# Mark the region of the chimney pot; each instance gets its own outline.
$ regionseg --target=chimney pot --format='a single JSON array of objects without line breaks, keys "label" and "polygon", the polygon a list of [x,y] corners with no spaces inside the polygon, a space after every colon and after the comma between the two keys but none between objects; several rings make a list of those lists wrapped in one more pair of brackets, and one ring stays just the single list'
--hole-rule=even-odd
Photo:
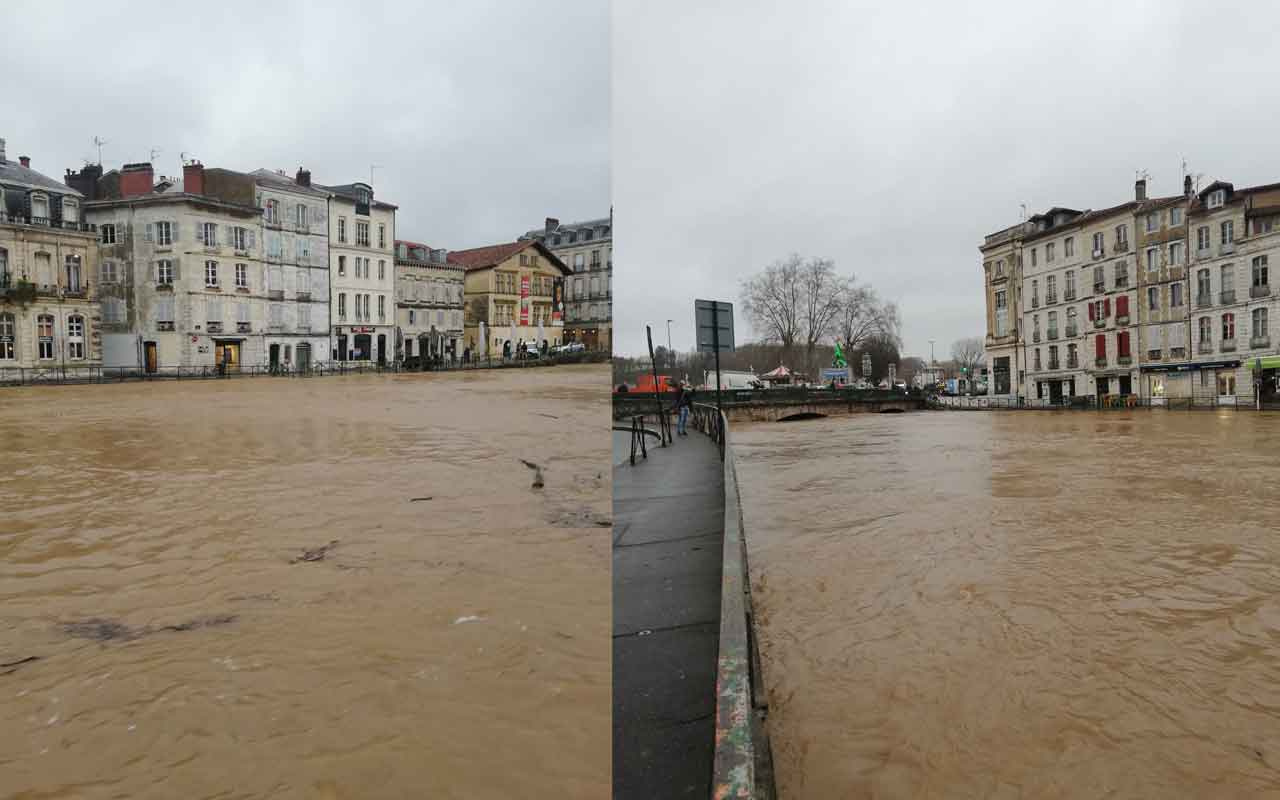
[{"label": "chimney pot", "polygon": [[311,172],[300,167],[299,168],[296,175],[296,183],[302,186],[309,187],[311,186]]},{"label": "chimney pot", "polygon": [[135,163],[123,165],[120,172],[119,190],[121,198],[125,198],[149,194],[154,191],[154,174],[152,165],[148,162]]},{"label": "chimney pot", "polygon": [[1135,183],[1135,200],[1138,202],[1142,202],[1146,200],[1146,179],[1138,179]]},{"label": "chimney pot", "polygon": [[1192,178],[1189,174],[1184,177],[1184,195],[1189,197],[1192,193]]},{"label": "chimney pot", "polygon": [[18,158],[22,167],[26,168],[30,168],[30,157],[25,155]]},{"label": "chimney pot", "polygon": [[559,219],[551,217],[546,217],[544,225],[544,234],[549,235],[555,231],[559,226]]}]

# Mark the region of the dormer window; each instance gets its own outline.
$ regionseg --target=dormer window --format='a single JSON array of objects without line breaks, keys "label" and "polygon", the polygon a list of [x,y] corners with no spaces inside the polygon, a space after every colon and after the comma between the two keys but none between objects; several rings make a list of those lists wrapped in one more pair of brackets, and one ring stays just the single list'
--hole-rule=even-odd
[{"label": "dormer window", "polygon": [[74,199],[68,198],[63,198],[63,218],[64,222],[75,223],[79,223],[79,211],[78,204]]},{"label": "dormer window", "polygon": [[1210,192],[1207,198],[1207,204],[1209,208],[1217,208],[1223,206],[1225,202],[1225,190],[1220,189]]},{"label": "dormer window", "polygon": [[34,221],[46,222],[49,216],[49,204],[47,196],[42,194],[33,193],[31,196],[31,216]]}]

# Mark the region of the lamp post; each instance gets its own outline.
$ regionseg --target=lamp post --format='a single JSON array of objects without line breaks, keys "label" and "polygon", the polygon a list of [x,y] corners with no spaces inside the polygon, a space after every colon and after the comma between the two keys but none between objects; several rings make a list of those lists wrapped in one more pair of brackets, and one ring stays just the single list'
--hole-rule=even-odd
[{"label": "lamp post", "polygon": [[666,322],[667,326],[668,340],[668,354],[667,358],[669,359],[672,366],[674,366],[675,360],[672,353],[671,330],[672,319],[668,319]]},{"label": "lamp post", "polygon": [[935,340],[930,339],[931,353],[931,366],[936,365],[936,359],[934,356],[934,346]]}]

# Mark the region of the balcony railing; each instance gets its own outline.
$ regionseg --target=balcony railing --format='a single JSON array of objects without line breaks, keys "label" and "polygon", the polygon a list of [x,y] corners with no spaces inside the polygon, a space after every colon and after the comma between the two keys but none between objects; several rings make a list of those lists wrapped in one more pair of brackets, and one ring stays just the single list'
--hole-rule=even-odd
[{"label": "balcony railing", "polygon": [[1208,307],[1212,305],[1211,295],[1207,293],[1202,293],[1197,295],[1196,306],[1200,308]]},{"label": "balcony railing", "polygon": [[1219,351],[1226,352],[1232,352],[1236,350],[1236,343],[1234,337],[1229,339],[1223,339],[1220,343]]},{"label": "balcony railing", "polygon": [[304,292],[299,291],[296,298],[300,302],[309,302],[311,299],[311,295],[310,291]]},{"label": "balcony railing", "polygon": [[1101,368],[1107,366],[1107,358],[1104,356],[1100,356],[1095,358],[1095,367]]},{"label": "balcony railing", "polygon": [[1039,343],[1041,340],[1041,335],[1038,330],[1034,331],[1032,337],[1033,343]]},{"label": "balcony railing", "polygon": [[1129,355],[1119,355],[1117,358],[1117,364],[1122,366],[1126,366],[1132,364],[1132,357]]},{"label": "balcony railing", "polygon": [[1069,302],[1076,300],[1076,292],[1070,289],[1065,291],[1064,292],[1063,297],[1064,301]]},{"label": "balcony railing", "polygon": [[252,327],[250,322],[237,322],[237,332],[246,333],[251,332]]},{"label": "balcony railing", "polygon": [[1093,285],[1093,289],[1095,294],[1100,294],[1105,292],[1106,287],[1105,282],[1095,282]]},{"label": "balcony railing", "polygon": [[1078,335],[1078,331],[1077,327],[1071,326],[1067,326],[1065,330],[1065,334],[1067,338],[1073,338]]},{"label": "balcony railing", "polygon": [[1068,357],[1066,364],[1067,364],[1067,369],[1077,369],[1079,365],[1077,358],[1073,357]]},{"label": "balcony railing", "polygon": [[1128,252],[1129,248],[1129,243],[1126,239],[1125,241],[1117,241],[1113,247],[1113,250],[1118,253]]},{"label": "balcony railing", "polygon": [[1149,350],[1147,356],[1147,361],[1158,361],[1162,360],[1162,350]]},{"label": "balcony railing", "polygon": [[1250,292],[1250,297],[1253,298],[1265,297],[1271,294],[1269,284],[1251,285]]},{"label": "balcony railing", "polygon": [[1170,358],[1173,360],[1181,360],[1186,358],[1186,347],[1172,347],[1170,350]]},{"label": "balcony railing", "polygon": [[1212,342],[1203,340],[1197,343],[1197,354],[1211,354],[1213,350]]},{"label": "balcony railing", "polygon": [[1116,324],[1120,326],[1128,325],[1130,321],[1130,316],[1126,314],[1122,315],[1118,314],[1116,316]]},{"label": "balcony railing", "polygon": [[171,321],[157,321],[157,331],[171,331],[175,330],[174,322],[170,320]]},{"label": "balcony railing", "polygon": [[1118,289],[1128,288],[1128,283],[1127,274],[1125,275],[1120,275],[1115,277],[1115,288]]},{"label": "balcony railing", "polygon": [[209,333],[221,333],[223,329],[222,323],[219,321],[208,321],[206,324],[206,331]]},{"label": "balcony railing", "polygon": [[1253,349],[1265,349],[1270,347],[1270,338],[1268,334],[1263,336],[1252,336],[1250,339],[1250,347]]},{"label": "balcony railing", "polygon": [[1049,328],[1047,331],[1047,338],[1050,340],[1057,340],[1059,337],[1058,333],[1058,329],[1054,328]]},{"label": "balcony railing", "polygon": [[1225,290],[1220,292],[1220,303],[1224,305],[1232,304],[1236,302],[1235,290]]},{"label": "balcony railing", "polygon": [[1046,305],[1050,304],[1054,304],[1058,302],[1057,294],[1046,294]]},{"label": "balcony railing", "polygon": [[269,300],[283,300],[284,296],[284,291],[281,289],[268,289],[267,294]]},{"label": "balcony railing", "polygon": [[1234,242],[1222,242],[1219,247],[1219,255],[1226,255],[1235,253]]},{"label": "balcony railing", "polygon": [[1049,370],[1057,370],[1061,369],[1061,365],[1059,361],[1055,360],[1050,360],[1049,365]]},{"label": "balcony railing", "polygon": [[1101,259],[1105,257],[1105,248],[1099,248],[1092,251],[1092,257],[1095,261]]},{"label": "balcony railing", "polygon": [[1031,304],[1033,308],[1037,308],[1040,306],[1039,297],[1033,296]]},{"label": "balcony railing", "polygon": [[1101,316],[1094,319],[1094,328],[1105,328],[1107,323],[1106,318]]},{"label": "balcony railing", "polygon": [[85,232],[97,232],[97,225],[79,221],[53,220],[47,217],[39,217],[22,214],[11,214],[0,211],[0,223],[6,223],[16,225],[27,225],[43,227],[49,227],[63,230]]},{"label": "balcony railing", "polygon": [[1212,252],[1211,248],[1205,247],[1207,248],[1201,248],[1196,251],[1196,255],[1197,259],[1207,259],[1212,257]]}]

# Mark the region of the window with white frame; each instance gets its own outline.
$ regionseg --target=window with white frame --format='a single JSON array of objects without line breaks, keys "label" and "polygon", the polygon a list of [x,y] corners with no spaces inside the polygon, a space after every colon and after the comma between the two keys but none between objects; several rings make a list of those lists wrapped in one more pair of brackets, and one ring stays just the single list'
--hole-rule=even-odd
[{"label": "window with white frame", "polygon": [[1180,307],[1183,303],[1183,284],[1179,282],[1170,283],[1170,307]]},{"label": "window with white frame", "polygon": [[380,259],[378,263],[379,264],[378,277],[379,280],[385,280],[385,261]]},{"label": "window with white frame", "polygon": [[1128,241],[1127,232],[1127,224],[1120,224],[1115,229],[1115,237],[1117,246],[1127,246]]},{"label": "window with white frame", "polygon": [[1234,264],[1223,264],[1220,270],[1221,291],[1225,294],[1234,292]]},{"label": "window with white frame", "polygon": [[[1074,254],[1074,237],[1066,237],[1064,240],[1064,258],[1071,258]],[[595,261],[597,266],[599,261],[598,255],[598,251],[593,251],[593,261]]]},{"label": "window with white frame", "polygon": [[307,227],[308,223],[307,207],[301,203],[295,206],[295,222],[297,227],[305,229]]},{"label": "window with white frame", "polygon": [[1146,266],[1148,271],[1155,271],[1160,267],[1159,247],[1148,247],[1146,250]]},{"label": "window with white frame", "polygon": [[346,217],[338,217],[338,239],[339,243],[347,243]]},{"label": "window with white frame", "polygon": [[103,260],[100,265],[100,283],[107,284],[113,284],[117,282],[117,267],[116,262],[109,260]]},{"label": "window with white frame", "polygon": [[265,219],[268,224],[275,224],[279,222],[279,205],[277,200],[273,199],[268,199],[264,208],[264,213]]},{"label": "window with white frame", "polygon": [[1202,251],[1206,251],[1210,249],[1210,230],[1208,226],[1200,226],[1197,231],[1197,250]]},{"label": "window with white frame", "polygon": [[385,321],[385,296],[379,294],[377,304],[379,321]]},{"label": "window with white frame", "polygon": [[248,248],[248,230],[238,226],[233,229],[233,248],[239,251],[246,251]]},{"label": "window with white frame", "polygon": [[159,246],[169,246],[173,244],[173,223],[169,221],[159,221],[154,223],[155,237],[155,243]]},{"label": "window with white frame", "polygon": [[68,197],[64,197],[62,201],[63,215],[64,222],[77,223],[79,220],[79,207],[76,201]]},{"label": "window with white frame", "polygon": [[1045,245],[1046,263],[1053,263],[1055,258],[1055,243],[1051,242]]},{"label": "window with white frame", "polygon": [[279,327],[283,325],[283,304],[277,302],[269,304],[269,324],[274,327]]},{"label": "window with white frame", "polygon": [[386,245],[385,228],[385,224],[378,224],[378,249],[385,249]]},{"label": "window with white frame", "polygon": [[1159,287],[1152,286],[1148,288],[1148,306],[1149,310],[1154,311],[1159,310],[1160,303],[1159,302]]},{"label": "window with white frame", "polygon": [[1170,218],[1169,222],[1170,226],[1176,226],[1182,224],[1182,218],[1183,210],[1178,207],[1173,207],[1169,211]]},{"label": "window with white frame", "polygon": [[1205,345],[1211,344],[1212,338],[1212,322],[1210,317],[1205,316],[1199,318],[1198,325],[1198,343]]},{"label": "window with white frame", "polygon": [[214,287],[218,286],[218,262],[214,260],[206,260],[205,265],[205,285],[208,287]]},{"label": "window with white frame", "polygon": [[242,326],[247,326],[251,323],[250,310],[250,304],[246,301],[241,301],[237,303],[237,321]]},{"label": "window with white frame", "polygon": [[217,223],[206,222],[201,224],[199,231],[200,235],[200,240],[208,247],[213,247],[217,245]]},{"label": "window with white frame", "polygon": [[356,244],[362,246],[369,246],[369,226],[367,222],[361,221],[357,221],[356,226]]},{"label": "window with white frame", "polygon": [[235,284],[237,288],[248,288],[247,264],[243,263],[235,263]]},{"label": "window with white frame", "polygon": [[308,294],[310,291],[310,282],[308,270],[298,270],[296,277],[297,286],[296,290],[298,294]]},{"label": "window with white frame", "polygon": [[1264,287],[1269,285],[1268,276],[1268,255],[1260,255],[1253,258],[1252,263],[1252,285],[1255,287]]},{"label": "window with white frame", "polygon": [[1101,255],[1104,250],[1104,234],[1101,232],[1097,232],[1093,234],[1092,241],[1092,249],[1094,255]]},{"label": "window with white frame", "polygon": [[44,195],[33,193],[30,198],[31,212],[31,217],[35,220],[39,220],[39,225],[47,222],[49,215],[48,199]]},{"label": "window with white frame", "polygon": [[52,315],[42,314],[37,317],[37,357],[41,360],[52,360],[54,356],[54,319]]},{"label": "window with white frame", "polygon": [[338,318],[341,320],[346,319],[347,293],[339,293],[338,298]]},{"label": "window with white frame", "polygon": [[112,223],[105,223],[99,227],[100,237],[101,244],[117,244],[117,234],[116,225]]},{"label": "window with white frame", "polygon": [[222,303],[220,298],[210,296],[206,302],[206,321],[209,323],[220,323],[222,319]]},{"label": "window with white frame", "polygon": [[1221,240],[1223,244],[1231,243],[1234,241],[1233,232],[1233,220],[1227,220],[1222,222],[1220,226]]},{"label": "window with white frame", "polygon": [[17,338],[17,331],[15,314],[8,312],[0,312],[0,360],[16,360]]},{"label": "window with white frame", "polygon": [[156,282],[160,285],[172,285],[174,281],[174,276],[173,261],[166,259],[161,259],[156,262]]},{"label": "window with white frame", "polygon": [[1149,233],[1158,230],[1159,226],[1160,215],[1159,212],[1151,212],[1146,215],[1146,231]]},{"label": "window with white frame", "polygon": [[346,276],[346,255],[338,255],[338,276]]},{"label": "window with white frame", "polygon": [[1221,207],[1225,202],[1225,190],[1220,189],[1209,192],[1208,199],[1208,208],[1214,208]]},{"label": "window with white frame", "polygon": [[82,288],[81,257],[78,255],[66,255],[64,264],[66,277],[66,287],[68,291],[75,292],[80,292]]},{"label": "window with white frame", "polygon": [[1172,266],[1182,265],[1184,262],[1184,243],[1180,241],[1170,242],[1169,249],[1169,264]]},{"label": "window with white frame", "polygon": [[310,320],[311,304],[303,302],[297,305],[298,323],[300,327],[309,327],[311,319]]},{"label": "window with white frame", "polygon": [[73,314],[67,318],[67,345],[68,359],[80,360],[85,358],[85,318],[77,314]]},{"label": "window with white frame", "polygon": [[172,325],[174,320],[175,298],[170,294],[165,294],[158,297],[156,303],[156,318],[158,322],[163,324]]}]

